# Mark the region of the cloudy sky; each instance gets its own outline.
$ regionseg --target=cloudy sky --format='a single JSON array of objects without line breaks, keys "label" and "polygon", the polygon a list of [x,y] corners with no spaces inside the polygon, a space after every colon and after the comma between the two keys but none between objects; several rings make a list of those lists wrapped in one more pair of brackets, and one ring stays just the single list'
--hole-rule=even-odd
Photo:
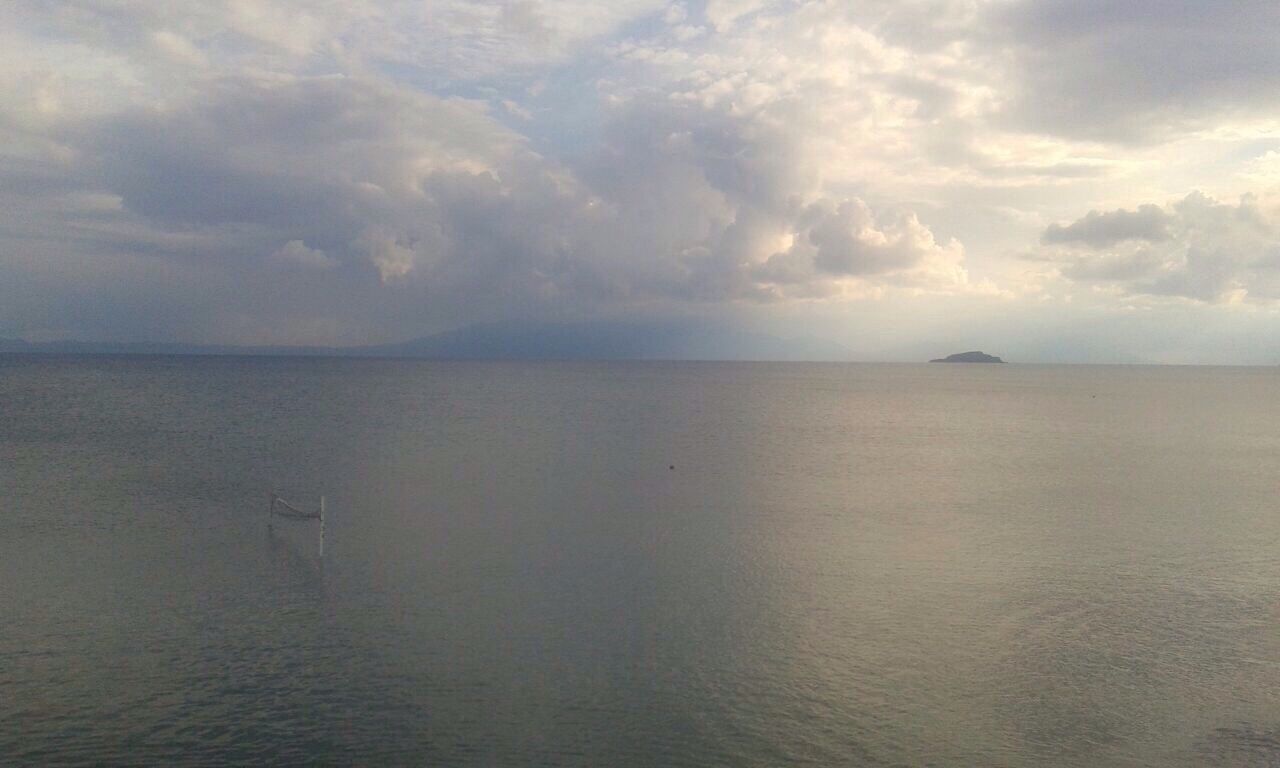
[{"label": "cloudy sky", "polygon": [[1280,363],[1280,5],[1271,0],[848,0],[833,2],[590,0],[201,0],[8,0],[0,30],[0,337],[351,345],[402,340],[476,323],[694,322],[838,342],[856,359],[914,359],[976,347],[1026,361]]}]

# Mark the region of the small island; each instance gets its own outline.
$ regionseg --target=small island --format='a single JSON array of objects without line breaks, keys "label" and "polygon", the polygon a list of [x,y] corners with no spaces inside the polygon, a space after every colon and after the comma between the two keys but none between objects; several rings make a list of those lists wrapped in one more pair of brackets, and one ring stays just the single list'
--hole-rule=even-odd
[{"label": "small island", "polygon": [[1000,357],[986,354],[980,351],[969,351],[950,355],[945,358],[929,360],[932,363],[1005,363]]}]

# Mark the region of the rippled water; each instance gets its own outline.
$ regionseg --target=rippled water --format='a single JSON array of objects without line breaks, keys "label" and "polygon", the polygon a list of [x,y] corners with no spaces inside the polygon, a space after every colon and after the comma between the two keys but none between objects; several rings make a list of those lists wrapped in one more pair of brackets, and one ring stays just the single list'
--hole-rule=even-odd
[{"label": "rippled water", "polygon": [[[0,372],[0,763],[308,763],[470,765],[1280,765],[1280,373],[1262,369],[606,363],[491,364],[303,359],[4,357]],[[303,503],[325,494],[330,518],[322,561],[313,523],[265,524],[269,489]]]}]

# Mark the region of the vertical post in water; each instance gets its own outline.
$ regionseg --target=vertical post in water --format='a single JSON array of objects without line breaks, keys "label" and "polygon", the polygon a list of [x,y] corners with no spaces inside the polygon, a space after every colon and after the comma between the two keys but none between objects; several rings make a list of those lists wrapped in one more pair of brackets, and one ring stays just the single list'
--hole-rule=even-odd
[{"label": "vertical post in water", "polygon": [[319,539],[319,556],[324,557],[325,529],[326,522],[325,519],[325,498],[322,494],[320,498],[319,517],[320,530]]},{"label": "vertical post in water", "polygon": [[270,531],[272,528],[272,516],[274,512],[274,505],[275,495],[273,491],[268,491],[269,502],[268,509],[267,526]]}]

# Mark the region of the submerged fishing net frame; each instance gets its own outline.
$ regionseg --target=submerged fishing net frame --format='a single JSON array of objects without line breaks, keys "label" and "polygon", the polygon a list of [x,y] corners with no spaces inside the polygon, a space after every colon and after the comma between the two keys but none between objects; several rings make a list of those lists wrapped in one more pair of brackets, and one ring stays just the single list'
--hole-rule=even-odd
[{"label": "submerged fishing net frame", "polygon": [[273,491],[269,491],[268,528],[270,528],[273,520],[277,518],[302,521],[311,520],[319,520],[319,555],[323,558],[324,552],[326,522],[325,517],[325,499],[323,495],[319,499],[319,505],[317,509],[309,510],[288,502]]}]

